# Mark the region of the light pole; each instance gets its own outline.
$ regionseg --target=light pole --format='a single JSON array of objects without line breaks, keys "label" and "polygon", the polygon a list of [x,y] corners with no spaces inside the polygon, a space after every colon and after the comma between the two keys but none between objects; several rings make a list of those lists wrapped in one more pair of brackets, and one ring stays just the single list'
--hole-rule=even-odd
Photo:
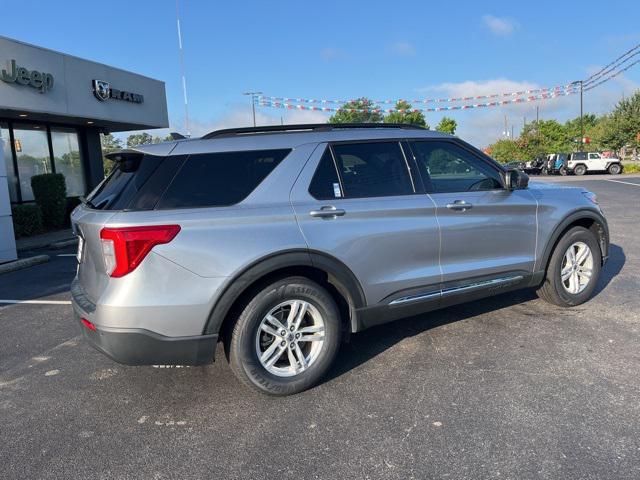
[{"label": "light pole", "polygon": [[580,151],[584,150],[583,149],[584,141],[584,136],[583,113],[583,80],[578,80],[580,81],[575,81],[570,84],[570,86],[576,85],[580,84],[580,129],[581,133],[580,138]]},{"label": "light pole", "polygon": [[251,96],[252,113],[253,119],[253,125],[255,128],[256,124],[255,108],[256,96],[258,95],[262,95],[262,92],[256,91],[252,91],[248,92],[243,92],[243,95],[247,96]]}]

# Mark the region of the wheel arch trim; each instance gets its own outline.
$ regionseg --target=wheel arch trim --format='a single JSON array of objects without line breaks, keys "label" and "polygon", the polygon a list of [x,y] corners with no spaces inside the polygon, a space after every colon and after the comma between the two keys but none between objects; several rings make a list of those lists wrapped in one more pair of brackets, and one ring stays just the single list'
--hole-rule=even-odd
[{"label": "wheel arch trim", "polygon": [[204,329],[203,334],[217,334],[229,312],[238,299],[257,281],[279,270],[295,267],[310,267],[318,269],[327,274],[328,280],[348,302],[351,316],[350,323],[352,331],[357,322],[355,315],[356,309],[366,306],[366,299],[361,284],[351,270],[342,262],[334,257],[322,252],[304,249],[295,249],[272,254],[255,261],[228,280],[222,293],[215,302],[207,319]]},{"label": "wheel arch trim", "polygon": [[546,243],[544,249],[537,262],[535,271],[546,271],[550,259],[554,249],[564,232],[573,224],[586,219],[591,220],[598,224],[602,231],[599,236],[598,240],[602,256],[602,263],[604,263],[608,255],[609,239],[609,231],[607,222],[604,216],[593,210],[589,209],[580,209],[571,213],[556,225],[552,233]]}]

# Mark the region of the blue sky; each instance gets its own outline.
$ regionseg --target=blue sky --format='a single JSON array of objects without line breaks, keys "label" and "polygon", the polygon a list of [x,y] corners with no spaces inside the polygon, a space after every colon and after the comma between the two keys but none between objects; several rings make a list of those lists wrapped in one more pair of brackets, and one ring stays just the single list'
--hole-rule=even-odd
[{"label": "blue sky", "polygon": [[[251,120],[249,101],[240,93],[248,89],[258,89],[269,95],[320,98],[350,98],[364,95],[376,98],[405,98],[485,94],[561,84],[586,77],[640,41],[640,4],[636,1],[584,2],[514,2],[338,1],[306,2],[302,1],[236,2],[180,0],[192,132],[197,135],[218,127],[248,125]],[[67,0],[58,2],[5,2],[0,34],[157,78],[166,82],[171,129],[181,131],[184,127],[176,27],[176,0],[95,2]],[[536,108],[530,104],[454,113],[460,136],[482,147],[501,135],[505,113],[517,134],[525,117],[534,118]],[[626,74],[589,93],[585,99],[585,110],[599,113],[606,111],[623,95],[628,95],[640,87],[640,64]],[[578,114],[578,97],[570,97],[539,103],[542,118],[556,117],[562,120]],[[324,121],[326,115],[259,108],[258,121],[264,123],[279,123],[282,114],[285,122]],[[434,126],[442,114],[428,114],[427,121]]]}]

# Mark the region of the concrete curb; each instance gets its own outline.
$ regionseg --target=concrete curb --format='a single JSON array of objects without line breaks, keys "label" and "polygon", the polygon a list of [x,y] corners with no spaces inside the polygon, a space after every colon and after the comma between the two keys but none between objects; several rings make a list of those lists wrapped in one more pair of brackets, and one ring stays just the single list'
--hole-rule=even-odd
[{"label": "concrete curb", "polygon": [[55,250],[78,244],[78,240],[76,237],[68,239],[52,243],[49,246],[50,248]]},{"label": "concrete curb", "polygon": [[48,255],[39,255],[31,257],[16,260],[5,264],[0,264],[0,274],[7,273],[23,269],[32,266],[48,262],[50,258]]}]

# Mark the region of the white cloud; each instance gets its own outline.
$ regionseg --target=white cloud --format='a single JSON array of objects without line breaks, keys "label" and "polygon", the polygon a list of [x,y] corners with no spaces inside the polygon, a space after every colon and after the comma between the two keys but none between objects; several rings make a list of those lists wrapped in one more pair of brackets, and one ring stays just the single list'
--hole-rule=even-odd
[{"label": "white cloud", "polygon": [[407,42],[400,41],[393,43],[387,47],[387,52],[397,56],[412,56],[415,54],[415,50],[413,46]]},{"label": "white cloud", "polygon": [[499,17],[489,14],[487,14],[482,17],[483,24],[495,35],[502,36],[506,36],[511,35],[517,26],[517,22],[515,20],[505,17]]}]

